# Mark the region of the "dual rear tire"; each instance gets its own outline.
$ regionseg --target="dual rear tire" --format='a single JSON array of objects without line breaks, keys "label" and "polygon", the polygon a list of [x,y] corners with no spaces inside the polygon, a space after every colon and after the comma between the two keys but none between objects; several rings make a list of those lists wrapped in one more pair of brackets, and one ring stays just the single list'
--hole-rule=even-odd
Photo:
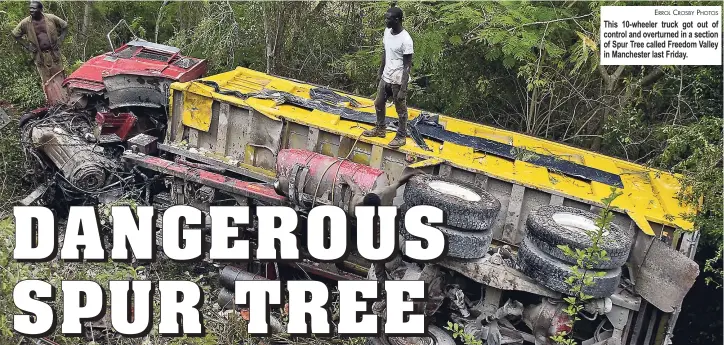
[{"label": "dual rear tire", "polygon": [[[559,246],[566,246],[574,251],[583,251],[593,246],[590,235],[599,231],[598,215],[590,212],[572,207],[551,205],[540,207],[531,213],[526,221],[527,234],[518,247],[518,266],[521,271],[545,287],[563,294],[570,294],[572,286],[565,281],[574,274],[572,266],[577,265],[576,258],[568,256]],[[601,238],[597,246],[607,254],[608,260],[590,260],[591,268],[585,272],[587,277],[592,277],[592,284],[582,286],[582,292],[595,298],[603,298],[614,294],[622,276],[622,267],[627,261],[633,237],[624,229],[612,223],[603,230]],[[583,267],[578,270],[584,272]]]},{"label": "dual rear tire", "polygon": [[439,176],[425,175],[417,175],[409,180],[405,187],[404,198],[405,203],[400,207],[401,213],[400,233],[406,241],[418,239],[404,229],[404,216],[409,209],[419,205],[432,206],[442,210],[444,214],[445,225],[433,225],[441,231],[446,238],[447,248],[446,256],[459,259],[476,259],[484,257],[487,252],[492,240],[492,232],[491,228],[500,210],[501,204],[496,198],[479,186],[473,184]]}]

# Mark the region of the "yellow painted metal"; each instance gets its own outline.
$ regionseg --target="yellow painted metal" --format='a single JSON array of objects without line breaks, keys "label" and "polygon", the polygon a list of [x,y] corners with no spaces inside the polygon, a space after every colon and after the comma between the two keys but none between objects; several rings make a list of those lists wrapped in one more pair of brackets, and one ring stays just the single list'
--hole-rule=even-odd
[{"label": "yellow painted metal", "polygon": [[184,125],[202,131],[206,132],[210,129],[212,106],[213,100],[205,90],[199,90],[198,83],[192,83],[188,88],[184,94],[184,103],[182,116]]},{"label": "yellow painted metal", "polygon": [[440,158],[429,158],[431,159],[426,159],[409,165],[408,167],[414,169],[415,169],[442,164],[444,160]]},{"label": "yellow painted metal", "polygon": [[[689,231],[693,230],[693,224],[684,218],[685,214],[693,212],[693,208],[679,204],[675,196],[681,187],[677,176],[622,160],[554,142],[459,119],[441,115],[439,121],[448,131],[485,138],[533,151],[537,154],[551,155],[593,168],[620,175],[624,185],[623,194],[612,205],[626,212],[646,234],[655,234],[648,221]],[[442,143],[424,139],[433,152],[422,150],[408,137],[407,144],[396,150],[425,160],[413,166],[421,166],[442,161],[449,165],[551,193],[600,205],[601,201],[611,193],[611,187],[602,183],[583,181],[560,174],[543,167],[526,162],[524,158],[515,162],[478,152],[469,147],[447,142]],[[374,138],[360,137],[362,131],[372,126],[342,119],[337,115],[316,110],[312,111],[285,104],[278,105],[271,99],[243,98],[215,93],[213,88],[198,82],[172,83],[171,88],[184,92],[183,125],[207,132],[211,117],[211,99],[242,107],[250,107],[267,116],[276,119],[283,118],[290,122],[318,128],[323,131],[354,138],[359,137],[360,142],[386,147],[395,133],[388,133],[387,138]],[[309,91],[317,86],[274,76],[244,68],[234,70],[202,79],[216,82],[222,89],[249,93],[269,89],[287,92],[309,100]],[[358,102],[361,106],[353,109],[363,112],[374,113],[373,100],[340,92]],[[408,108],[409,118],[413,119],[421,113],[420,109]],[[393,107],[388,105],[387,116],[398,117]],[[322,145],[322,152],[332,150]]]}]

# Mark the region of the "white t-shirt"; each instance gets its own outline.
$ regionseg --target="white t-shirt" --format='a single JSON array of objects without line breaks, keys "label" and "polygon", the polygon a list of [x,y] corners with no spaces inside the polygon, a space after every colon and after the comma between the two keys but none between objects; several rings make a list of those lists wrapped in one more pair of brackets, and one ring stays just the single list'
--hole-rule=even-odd
[{"label": "white t-shirt", "polygon": [[383,42],[385,53],[385,65],[382,77],[385,82],[400,85],[402,84],[403,66],[403,55],[409,54],[413,54],[413,42],[411,37],[407,31],[403,29],[401,32],[396,35],[392,34],[392,29],[387,28],[384,33]]}]

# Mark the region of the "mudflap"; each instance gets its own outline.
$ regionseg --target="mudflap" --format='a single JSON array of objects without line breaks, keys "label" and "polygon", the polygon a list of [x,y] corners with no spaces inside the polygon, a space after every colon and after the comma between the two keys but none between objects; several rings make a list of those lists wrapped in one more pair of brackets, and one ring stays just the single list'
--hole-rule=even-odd
[{"label": "mudflap", "polygon": [[680,308],[684,298],[693,285],[699,273],[699,265],[681,252],[675,250],[655,237],[645,237],[638,240],[630,257],[630,269],[636,293],[662,311],[668,313]]}]

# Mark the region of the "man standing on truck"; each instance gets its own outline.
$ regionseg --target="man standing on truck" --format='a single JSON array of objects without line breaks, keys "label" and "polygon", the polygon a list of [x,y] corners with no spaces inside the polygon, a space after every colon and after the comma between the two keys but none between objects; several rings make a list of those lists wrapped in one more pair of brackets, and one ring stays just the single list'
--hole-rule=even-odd
[{"label": "man standing on truck", "polygon": [[378,74],[379,81],[375,106],[377,121],[374,128],[363,132],[363,136],[370,137],[386,137],[386,101],[392,96],[398,116],[398,128],[396,136],[388,145],[393,148],[398,148],[406,144],[406,129],[408,113],[407,112],[406,97],[412,62],[413,50],[413,42],[411,36],[402,26],[403,16],[402,10],[397,7],[390,7],[385,15],[386,28],[384,32],[383,43],[384,47],[381,64]]},{"label": "man standing on truck", "polygon": [[61,59],[60,46],[67,34],[68,30],[68,23],[53,14],[43,13],[43,4],[39,1],[31,1],[29,7],[30,15],[22,20],[12,31],[12,37],[27,50],[33,54],[33,59],[41,78],[44,90],[49,101],[53,101],[60,96],[56,92],[63,92],[60,83],[55,83],[51,82],[53,90],[48,90],[48,81],[58,80],[61,82],[65,78],[64,71]]}]

